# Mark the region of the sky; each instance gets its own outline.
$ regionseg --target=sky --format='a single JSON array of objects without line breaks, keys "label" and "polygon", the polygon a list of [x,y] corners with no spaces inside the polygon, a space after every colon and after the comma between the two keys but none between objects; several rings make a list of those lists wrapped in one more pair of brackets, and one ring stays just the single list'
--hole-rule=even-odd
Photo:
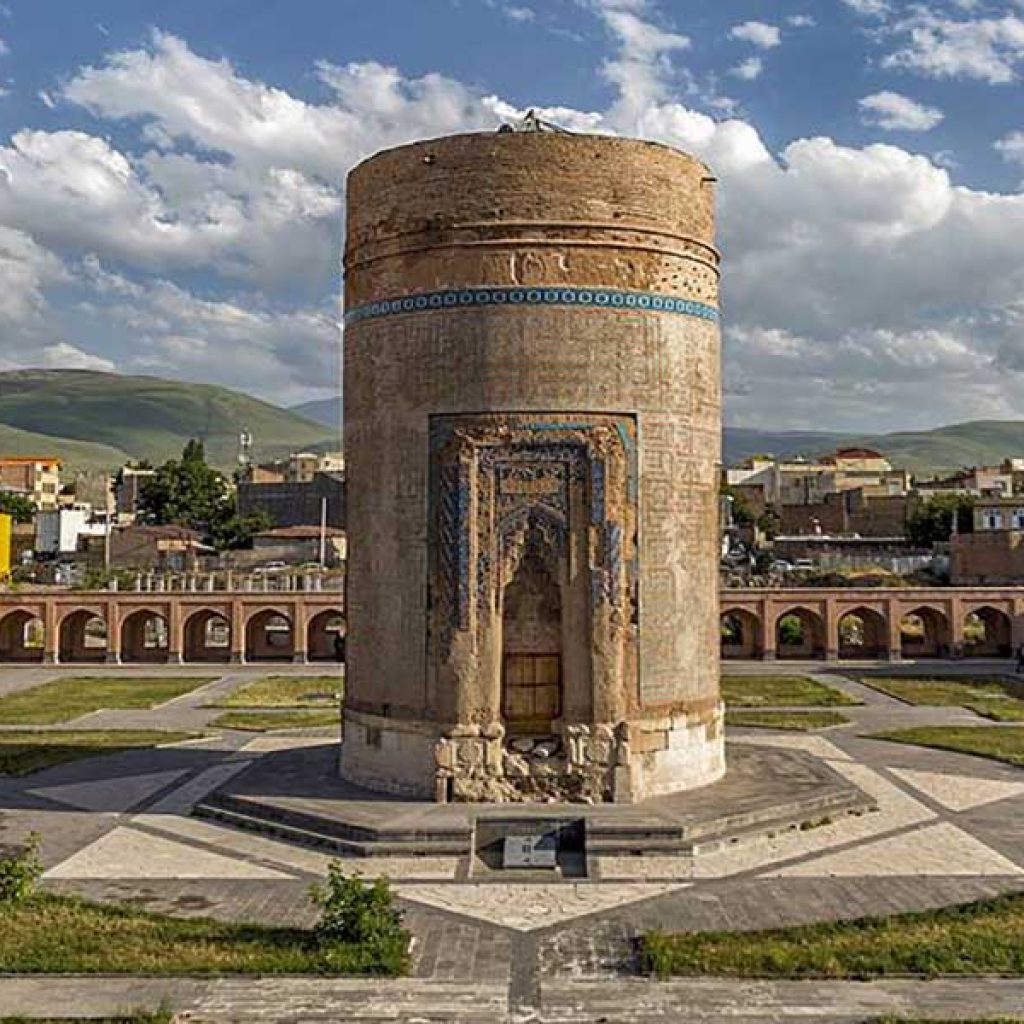
[{"label": "sky", "polygon": [[378,149],[422,137],[494,127],[531,109],[571,130],[631,135],[673,144],[708,161],[719,178],[719,242],[723,255],[723,363],[727,423],[747,427],[870,431],[916,429],[971,419],[1024,418],[1024,0],[375,0],[3,0],[0,4],[0,367],[88,368],[212,381],[285,405],[336,394],[340,368],[339,264],[347,170]]}]

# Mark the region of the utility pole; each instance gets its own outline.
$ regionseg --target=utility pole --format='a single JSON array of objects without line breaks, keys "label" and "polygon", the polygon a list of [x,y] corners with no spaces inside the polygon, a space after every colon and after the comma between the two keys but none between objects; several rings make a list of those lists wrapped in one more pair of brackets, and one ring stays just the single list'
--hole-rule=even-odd
[{"label": "utility pole", "polygon": [[319,547],[319,562],[321,570],[326,569],[326,540],[327,518],[327,503],[328,499],[325,495],[321,500],[320,534]]}]

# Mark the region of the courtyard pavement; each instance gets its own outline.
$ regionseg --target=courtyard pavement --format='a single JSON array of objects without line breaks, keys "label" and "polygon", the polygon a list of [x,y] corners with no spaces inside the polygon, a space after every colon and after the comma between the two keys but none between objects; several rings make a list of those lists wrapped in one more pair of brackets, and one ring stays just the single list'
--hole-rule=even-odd
[{"label": "courtyard pavement", "polygon": [[[574,882],[468,881],[457,857],[385,858],[345,861],[354,871],[391,877],[415,940],[412,977],[395,981],[303,978],[221,979],[0,978],[0,1011],[10,1014],[86,1017],[157,1003],[164,994],[193,1021],[385,1021],[520,1022],[775,1021],[862,1021],[886,1013],[932,1017],[1024,1015],[1024,979],[948,979],[862,983],[780,982],[697,979],[662,982],[636,978],[635,939],[645,929],[750,929],[934,907],[1024,888],[1024,771],[977,758],[863,738],[862,732],[921,724],[989,724],[962,709],[909,707],[832,673],[826,666],[729,666],[731,672],[809,673],[867,703],[842,710],[852,724],[812,735],[733,729],[730,742],[800,749],[821,758],[876,799],[878,811],[739,844],[695,858],[600,858],[595,877]],[[333,742],[331,729],[289,735],[227,732],[164,748],[130,751],[63,765],[19,779],[0,778],[0,844],[17,842],[32,828],[42,833],[47,887],[179,914],[271,923],[306,924],[314,919],[307,886],[326,872],[326,854],[188,816],[195,800],[272,749]],[[218,714],[199,705],[277,667],[231,669],[206,687],[147,712],[96,712],[73,725],[144,728],[199,729]],[[0,692],[54,678],[57,670],[31,669],[2,674]],[[1006,662],[926,667],[949,674],[1007,672]]]}]

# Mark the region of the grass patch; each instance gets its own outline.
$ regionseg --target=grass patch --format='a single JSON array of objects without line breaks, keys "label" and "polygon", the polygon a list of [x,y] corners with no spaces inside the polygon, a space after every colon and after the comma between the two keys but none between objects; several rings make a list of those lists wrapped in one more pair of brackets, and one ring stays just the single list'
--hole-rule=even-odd
[{"label": "grass patch", "polygon": [[59,764],[99,755],[178,742],[196,737],[193,733],[152,730],[88,730],[46,731],[12,730],[0,732],[0,775],[21,776]]},{"label": "grass patch", "polygon": [[280,708],[336,707],[343,684],[342,674],[323,676],[269,676],[260,678],[244,685],[229,695],[206,706],[221,708]]},{"label": "grass patch", "polygon": [[810,731],[849,723],[849,718],[835,711],[813,711],[807,712],[793,711],[727,710],[725,720],[727,726],[749,728],[764,728],[797,731]]},{"label": "grass patch", "polygon": [[858,700],[809,678],[800,676],[741,676],[723,675],[721,682],[723,698],[728,707],[846,706],[861,704]]},{"label": "grass patch", "polygon": [[933,911],[749,932],[649,933],[641,939],[641,961],[647,971],[660,975],[861,979],[899,974],[920,976],[1001,974],[1019,977],[1024,971],[1024,894],[1014,894]]},{"label": "grass patch", "polygon": [[925,726],[872,734],[870,738],[934,748],[980,756],[1018,766],[1024,766],[1024,726],[987,727],[983,726]]},{"label": "grass patch", "polygon": [[385,947],[355,944],[317,945],[315,933],[303,929],[224,923],[207,919],[181,919],[120,906],[94,904],[71,897],[41,895],[25,904],[5,908],[0,933],[0,973],[91,973],[167,975],[196,974],[315,974],[396,975],[404,973],[408,962],[404,940]]},{"label": "grass patch", "polygon": [[1009,680],[996,677],[935,678],[931,677],[878,677],[864,676],[859,680],[871,688],[912,705],[945,706],[963,707],[985,717],[998,721],[1024,721],[1024,700],[1016,696],[1014,683]]},{"label": "grass patch", "polygon": [[246,731],[263,732],[286,729],[297,729],[339,725],[340,717],[338,710],[287,710],[282,712],[230,711],[221,715],[210,724],[217,727]]},{"label": "grass patch", "polygon": [[172,677],[83,676],[58,679],[0,698],[0,725],[40,725],[66,722],[95,711],[105,709],[148,709],[189,692],[212,681],[215,677]]}]

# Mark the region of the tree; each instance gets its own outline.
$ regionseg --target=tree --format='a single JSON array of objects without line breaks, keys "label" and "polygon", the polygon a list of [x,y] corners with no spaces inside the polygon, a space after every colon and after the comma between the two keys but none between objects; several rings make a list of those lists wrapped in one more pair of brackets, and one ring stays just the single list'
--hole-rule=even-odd
[{"label": "tree", "polygon": [[194,529],[219,549],[239,547],[249,543],[253,534],[269,525],[264,516],[239,517],[235,493],[226,477],[207,463],[202,442],[193,438],[186,445],[179,460],[169,460],[156,468],[154,476],[143,482],[139,495],[138,517],[141,522],[154,525],[172,524]]},{"label": "tree", "polygon": [[948,541],[953,531],[954,516],[956,517],[957,533],[973,533],[973,512],[975,501],[974,496],[963,494],[941,494],[933,497],[917,507],[909,514],[906,523],[906,533],[909,540],[916,546],[930,549],[935,543]]},{"label": "tree", "polygon": [[0,512],[10,515],[18,523],[27,523],[32,521],[36,511],[36,506],[30,498],[14,492],[0,490]]},{"label": "tree", "polygon": [[730,498],[732,505],[732,521],[736,526],[743,527],[753,524],[755,517],[746,496],[739,492],[732,485],[724,484],[721,488],[721,496]]}]

